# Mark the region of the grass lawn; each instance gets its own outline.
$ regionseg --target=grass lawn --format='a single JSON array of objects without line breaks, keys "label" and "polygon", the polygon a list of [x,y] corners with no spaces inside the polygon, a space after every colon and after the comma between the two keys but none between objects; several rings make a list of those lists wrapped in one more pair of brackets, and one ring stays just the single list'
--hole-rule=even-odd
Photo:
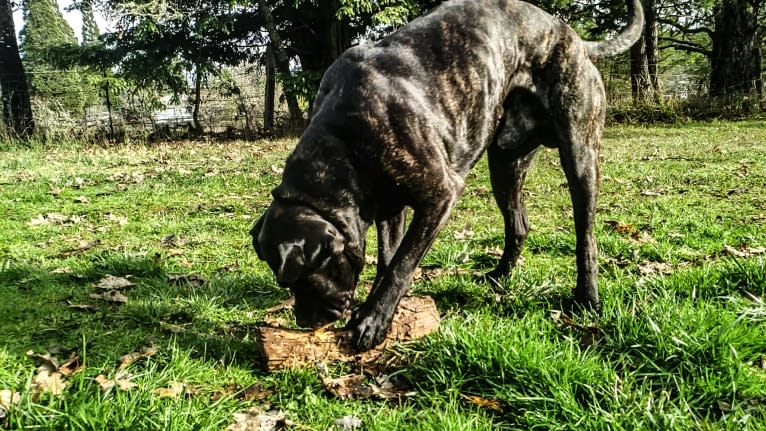
[{"label": "grass lawn", "polygon": [[[390,399],[340,400],[328,392],[315,368],[266,374],[261,368],[253,343],[253,328],[265,321],[289,323],[290,311],[266,312],[289,297],[251,249],[248,229],[269,202],[269,190],[279,182],[280,167],[295,140],[221,143],[202,142],[94,147],[3,148],[0,152],[0,429],[223,430],[245,416],[233,414],[255,408],[286,416],[289,430],[345,429],[334,421],[346,417],[346,430],[358,419],[363,430],[479,430],[502,429],[585,430],[766,430],[766,121],[650,127],[617,126],[607,129],[602,152],[602,177],[596,229],[599,242],[603,312],[599,318],[558,313],[575,283],[574,232],[568,193],[555,151],[540,151],[525,188],[531,226],[523,261],[497,292],[474,280],[473,272],[490,270],[502,245],[502,222],[493,202],[484,161],[470,176],[467,189],[448,224],[423,262],[423,275],[413,286],[414,293],[432,295],[443,317],[439,333],[396,350],[401,363],[384,374],[409,387],[408,395]],[[105,300],[98,284],[109,274],[133,283]],[[330,377],[350,373],[348,367],[327,364]],[[374,279],[373,267],[363,273],[365,283]]]}]

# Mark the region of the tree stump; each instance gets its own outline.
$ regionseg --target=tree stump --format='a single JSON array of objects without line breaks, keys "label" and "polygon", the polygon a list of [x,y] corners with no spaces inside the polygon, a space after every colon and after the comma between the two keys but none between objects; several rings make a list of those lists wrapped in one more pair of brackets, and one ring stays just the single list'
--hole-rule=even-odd
[{"label": "tree stump", "polygon": [[356,353],[349,346],[349,332],[342,329],[301,330],[272,327],[260,327],[257,331],[257,346],[267,370],[272,371],[288,368],[311,366],[320,362],[352,362],[369,363],[377,361],[392,343],[409,341],[421,338],[438,329],[440,318],[433,299],[427,296],[421,297],[408,296],[401,299],[394,316],[391,329],[383,342],[371,350],[363,353]]}]

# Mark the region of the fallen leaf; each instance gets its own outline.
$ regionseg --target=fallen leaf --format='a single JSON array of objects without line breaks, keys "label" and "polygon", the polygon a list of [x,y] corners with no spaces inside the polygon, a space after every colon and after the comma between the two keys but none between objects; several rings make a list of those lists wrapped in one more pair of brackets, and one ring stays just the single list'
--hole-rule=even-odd
[{"label": "fallen leaf", "polygon": [[123,216],[116,215],[111,213],[108,213],[104,215],[104,220],[116,223],[120,225],[127,225],[129,222],[127,217]]},{"label": "fallen leaf", "polygon": [[7,389],[2,389],[4,390],[0,390],[0,406],[6,407],[6,408],[19,403],[21,396],[18,392]]},{"label": "fallen leaf", "polygon": [[347,415],[335,420],[334,423],[336,426],[340,427],[340,431],[351,431],[362,426],[362,421],[358,418],[354,416]]},{"label": "fallen leaf", "polygon": [[74,352],[72,352],[68,360],[58,367],[57,371],[61,373],[63,376],[68,377],[76,373],[81,370],[83,366],[81,358]]},{"label": "fallen leaf", "polygon": [[458,240],[465,239],[474,236],[474,230],[473,232],[472,227],[470,224],[466,224],[461,230],[454,233],[453,237]]},{"label": "fallen leaf", "polygon": [[109,290],[102,293],[93,293],[88,296],[94,299],[104,300],[104,301],[116,303],[123,304],[128,302],[128,297],[120,292],[115,290]]},{"label": "fallen leaf", "polygon": [[322,380],[324,386],[332,395],[340,399],[347,400],[351,400],[366,399],[372,397],[374,391],[365,383],[366,377],[361,374],[353,374],[335,378],[326,378]]},{"label": "fallen leaf", "polygon": [[151,347],[144,346],[137,351],[121,356],[118,360],[118,370],[121,370],[134,363],[140,360],[142,360],[155,355],[157,352],[157,350]]},{"label": "fallen leaf", "polygon": [[69,301],[67,301],[67,307],[74,310],[90,312],[94,312],[98,311],[98,307],[94,305],[88,304],[76,304],[72,303]]},{"label": "fallen leaf", "polygon": [[112,380],[101,374],[96,377],[95,380],[101,388],[102,392],[106,393],[116,386],[118,388],[123,391],[128,391],[138,387],[138,385],[130,380],[134,377],[128,373],[122,373],[118,372]]},{"label": "fallen leaf", "polygon": [[245,388],[242,392],[242,394],[239,399],[250,401],[263,401],[267,399],[274,394],[274,390],[263,387],[262,383],[254,383]]},{"label": "fallen leaf", "polygon": [[479,396],[470,395],[466,395],[461,393],[460,396],[464,399],[477,406],[488,409],[492,410],[502,415],[503,411],[500,401],[496,400],[486,399]]},{"label": "fallen leaf", "polygon": [[277,175],[281,175],[284,169],[275,165],[271,165],[270,169],[273,174]]},{"label": "fallen leaf", "polygon": [[758,247],[752,248],[745,245],[740,245],[739,249],[733,247],[728,245],[724,245],[723,250],[724,253],[731,255],[735,257],[746,258],[766,253],[766,248],[762,247]]},{"label": "fallen leaf", "polygon": [[49,393],[53,395],[61,395],[67,383],[64,379],[64,376],[50,367],[46,364],[40,366],[36,369],[36,373],[32,380],[30,388],[34,394],[45,393]]},{"label": "fallen leaf", "polygon": [[415,395],[415,392],[409,390],[406,386],[397,384],[391,381],[391,377],[387,375],[378,376],[373,382],[367,382],[365,376],[361,374],[352,374],[336,378],[323,378],[322,381],[326,389],[334,396],[340,399],[347,400],[354,400],[374,398],[383,400],[411,396]]},{"label": "fallen leaf", "polygon": [[29,350],[26,354],[28,357],[42,363],[50,368],[55,371],[59,368],[58,362],[55,358],[48,354],[38,354],[31,350]]},{"label": "fallen leaf", "polygon": [[48,213],[44,214],[39,214],[37,217],[30,220],[29,225],[32,226],[44,225],[48,224],[53,225],[63,225],[76,224],[82,221],[82,218],[76,215],[71,216],[67,216],[62,214],[56,213]]},{"label": "fallen leaf", "polygon": [[616,220],[608,220],[604,222],[604,223],[617,233],[626,236],[633,236],[638,234],[638,230],[632,224],[626,223],[621,222]]},{"label": "fallen leaf", "polygon": [[275,410],[263,411],[257,407],[253,407],[242,412],[234,413],[235,423],[226,428],[227,431],[272,431],[286,427],[292,426],[295,424],[286,418],[283,412]]},{"label": "fallen leaf", "polygon": [[187,385],[181,382],[174,382],[169,383],[171,384],[167,387],[159,388],[155,388],[152,392],[162,398],[176,398],[181,395],[186,391]]},{"label": "fallen leaf", "polygon": [[73,271],[69,268],[63,267],[58,267],[60,268],[55,268],[55,269],[51,271],[51,273],[56,274],[71,274],[72,272]]},{"label": "fallen leaf", "polygon": [[658,274],[666,275],[673,273],[673,267],[669,263],[663,262],[643,262],[637,266],[639,273],[643,276],[648,276]]},{"label": "fallen leaf", "polygon": [[160,244],[165,247],[176,247],[185,245],[187,241],[175,234],[169,234],[160,239]]},{"label": "fallen leaf", "polygon": [[110,290],[120,290],[128,288],[136,286],[136,285],[124,277],[117,277],[110,274],[106,274],[99,282],[96,287],[101,289]]},{"label": "fallen leaf", "polygon": [[79,197],[75,197],[74,200],[75,203],[84,204],[89,202],[89,199],[85,196],[77,196]]},{"label": "fallen leaf", "polygon": [[52,187],[47,193],[53,196],[57,196],[61,194],[62,192],[62,190],[60,188],[56,187]]},{"label": "fallen leaf", "polygon": [[86,251],[91,249],[100,245],[100,240],[80,240],[77,245],[73,248],[66,250],[61,253],[61,256],[66,257]]},{"label": "fallen leaf", "polygon": [[292,309],[295,303],[295,299],[294,296],[292,296],[277,305],[269,308],[265,310],[267,314],[268,313],[272,313],[283,310],[288,309]]},{"label": "fallen leaf", "polygon": [[207,283],[205,279],[201,276],[194,274],[168,274],[167,277],[169,284],[178,286],[182,285],[186,285],[193,288],[202,287]]},{"label": "fallen leaf", "polygon": [[375,265],[378,263],[378,259],[377,256],[367,255],[365,255],[365,264],[368,265]]}]

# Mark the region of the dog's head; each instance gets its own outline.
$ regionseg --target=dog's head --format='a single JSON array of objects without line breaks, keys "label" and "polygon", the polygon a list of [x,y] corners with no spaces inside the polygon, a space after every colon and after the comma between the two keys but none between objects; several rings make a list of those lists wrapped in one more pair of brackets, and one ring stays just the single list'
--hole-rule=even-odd
[{"label": "dog's head", "polygon": [[305,327],[316,327],[338,320],[350,306],[361,268],[347,252],[345,239],[335,226],[306,206],[275,200],[251,230],[254,248],[259,258],[265,260],[275,275],[279,285],[290,289],[295,297],[294,312],[298,325]]}]

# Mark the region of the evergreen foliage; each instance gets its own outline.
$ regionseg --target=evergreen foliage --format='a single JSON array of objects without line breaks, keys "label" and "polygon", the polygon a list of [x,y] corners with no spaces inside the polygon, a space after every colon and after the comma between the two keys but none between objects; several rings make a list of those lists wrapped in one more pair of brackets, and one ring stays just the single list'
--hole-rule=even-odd
[{"label": "evergreen foliage", "polygon": [[23,12],[25,24],[20,34],[21,38],[20,48],[30,86],[30,93],[47,103],[49,108],[60,109],[71,115],[81,116],[86,106],[96,100],[97,96],[92,86],[87,83],[78,67],[63,68],[57,65],[52,53],[55,48],[77,45],[77,40],[73,30],[63,17],[56,0],[26,0],[23,4]]}]

